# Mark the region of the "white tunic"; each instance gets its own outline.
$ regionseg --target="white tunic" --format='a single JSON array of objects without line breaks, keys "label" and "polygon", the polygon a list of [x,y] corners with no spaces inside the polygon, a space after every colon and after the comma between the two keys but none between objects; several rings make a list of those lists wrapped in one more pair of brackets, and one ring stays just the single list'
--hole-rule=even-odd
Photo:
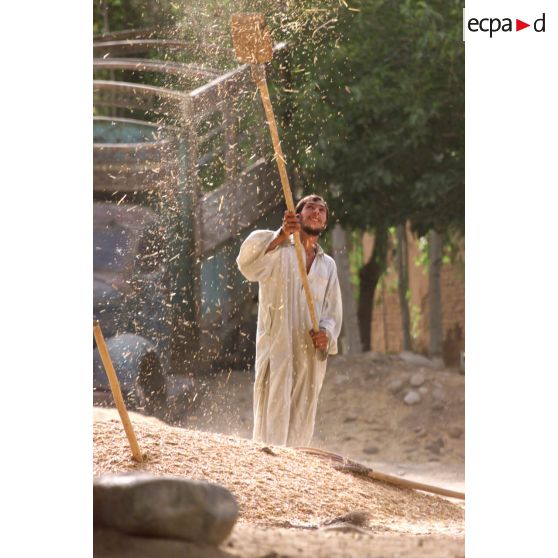
[{"label": "white tunic", "polygon": [[312,324],[297,262],[295,247],[293,241],[286,241],[267,254],[265,252],[270,243],[279,235],[281,231],[258,230],[251,233],[241,246],[237,262],[240,271],[249,281],[259,281],[259,302],[256,347],[256,356],[254,398],[254,440],[276,445],[309,446],[313,434],[318,398],[325,374],[328,354],[336,354],[342,318],[341,296],[335,261],[319,247],[308,275],[308,279],[313,296],[319,327],[327,332],[329,343],[328,352],[315,349],[309,334]]}]

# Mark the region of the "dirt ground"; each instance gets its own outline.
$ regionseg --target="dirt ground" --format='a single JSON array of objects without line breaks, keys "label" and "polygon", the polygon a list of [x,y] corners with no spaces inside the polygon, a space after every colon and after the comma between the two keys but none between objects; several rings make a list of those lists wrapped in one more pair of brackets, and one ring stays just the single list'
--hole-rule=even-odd
[{"label": "dirt ground", "polygon": [[[439,485],[464,492],[465,423],[464,418],[465,376],[456,369],[441,368],[408,363],[397,356],[371,352],[355,356],[338,355],[331,357],[319,401],[313,446],[335,452],[381,471]],[[196,407],[178,423],[182,426],[246,438],[250,438],[253,424],[252,407],[253,371],[229,371],[204,377],[200,381]],[[404,399],[409,390],[418,390],[422,401],[412,405],[405,404]],[[418,374],[424,376],[424,383],[416,388],[410,384],[411,378]]]},{"label": "dirt ground", "polygon": [[[396,356],[368,353],[352,357],[339,355],[331,358],[320,398],[313,446],[333,451],[379,471],[464,492],[464,375],[457,370],[433,367],[432,363],[409,363]],[[464,501],[449,498],[451,521],[436,512],[440,497],[424,495],[428,514],[416,522],[400,516],[387,520],[378,517],[368,523],[377,529],[314,529],[303,523],[282,526],[276,522],[268,525],[256,520],[241,520],[219,551],[221,556],[268,557],[307,556],[324,557],[451,557],[464,556]],[[252,426],[252,401],[253,371],[227,371],[200,378],[194,407],[177,422],[184,432],[193,431],[219,433],[246,445],[250,438]],[[404,399],[412,389],[420,395],[420,401],[413,404],[404,403]],[[369,503],[379,504],[381,495],[366,492]],[[343,490],[336,495],[336,508],[343,503]],[[392,496],[396,502],[403,497],[401,492]],[[112,457],[113,468],[117,468],[118,458]]]}]

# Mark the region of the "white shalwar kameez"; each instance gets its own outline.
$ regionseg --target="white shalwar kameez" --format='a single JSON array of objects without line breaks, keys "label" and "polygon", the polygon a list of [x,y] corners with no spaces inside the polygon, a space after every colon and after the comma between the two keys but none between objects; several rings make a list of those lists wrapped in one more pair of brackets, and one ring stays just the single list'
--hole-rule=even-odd
[{"label": "white shalwar kameez", "polygon": [[254,398],[254,422],[253,439],[274,445],[308,446],[312,440],[319,393],[325,376],[328,354],[337,354],[337,339],[341,330],[342,312],[341,296],[335,261],[318,246],[308,277],[320,329],[325,329],[329,340],[327,351],[314,348],[309,332],[313,328],[297,262],[295,247],[292,238],[266,254],[267,247],[281,232],[277,231],[258,230],[251,233],[241,246],[237,262],[240,271],[248,280],[259,282],[259,304],[257,329]]}]

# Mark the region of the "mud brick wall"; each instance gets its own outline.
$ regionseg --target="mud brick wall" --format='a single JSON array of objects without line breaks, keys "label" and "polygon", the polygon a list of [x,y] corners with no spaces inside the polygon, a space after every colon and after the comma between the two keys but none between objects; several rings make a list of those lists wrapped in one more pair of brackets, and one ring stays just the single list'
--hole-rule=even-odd
[{"label": "mud brick wall", "polygon": [[[442,299],[442,312],[444,331],[443,357],[446,365],[458,365],[460,352],[465,350],[465,292],[464,241],[459,248],[460,256],[455,263],[444,263],[442,267],[441,283]],[[372,350],[382,352],[400,352],[403,348],[403,338],[397,286],[397,276],[396,263],[389,253],[388,271],[378,286],[376,291],[372,327]],[[413,236],[407,227],[409,263],[409,287],[411,292],[410,303],[411,321],[413,325],[413,352],[427,354],[429,341],[428,267],[415,264],[420,255],[418,239]],[[373,245],[373,236],[365,235],[363,239],[364,258],[369,258]],[[389,240],[395,244],[395,237]]]}]

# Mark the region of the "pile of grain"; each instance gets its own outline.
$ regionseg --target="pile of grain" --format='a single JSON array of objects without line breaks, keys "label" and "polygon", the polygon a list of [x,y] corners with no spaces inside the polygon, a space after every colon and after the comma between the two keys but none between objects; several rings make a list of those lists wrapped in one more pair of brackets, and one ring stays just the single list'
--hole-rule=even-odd
[{"label": "pile of grain", "polygon": [[441,498],[364,479],[335,470],[331,465],[317,458],[288,448],[278,447],[267,448],[250,440],[197,431],[171,427],[155,419],[131,413],[131,418],[141,449],[146,455],[145,463],[139,464],[132,460],[128,442],[117,412],[110,409],[94,409],[94,476],[142,469],[158,475],[174,475],[213,482],[226,486],[235,496],[240,506],[240,522],[271,526],[318,525],[327,520],[355,511],[365,511],[369,518],[369,526],[379,531],[393,531],[411,533],[436,533],[463,534],[464,512],[462,507]]}]

